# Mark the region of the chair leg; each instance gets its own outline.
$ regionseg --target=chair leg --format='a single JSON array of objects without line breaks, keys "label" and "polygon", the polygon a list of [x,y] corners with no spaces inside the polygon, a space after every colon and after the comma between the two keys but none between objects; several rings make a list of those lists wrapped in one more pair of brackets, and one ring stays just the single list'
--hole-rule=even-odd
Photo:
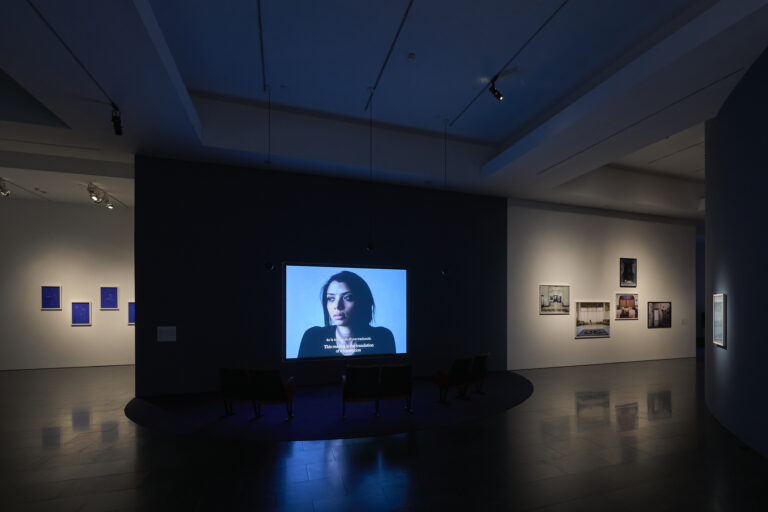
[{"label": "chair leg", "polygon": [[251,422],[257,420],[261,418],[261,405],[255,402],[252,402],[253,407],[254,411],[254,417],[250,420]]},{"label": "chair leg", "polygon": [[342,418],[345,419],[346,417],[346,401],[344,400],[342,400]]},{"label": "chair leg", "polygon": [[288,417],[286,418],[286,422],[294,417],[293,412],[293,405],[292,401],[288,401],[286,402],[286,406]]},{"label": "chair leg", "polygon": [[413,414],[412,403],[412,396],[410,395],[408,395],[406,399],[406,409],[409,414]]},{"label": "chair leg", "polygon": [[375,402],[375,413],[377,417],[380,417],[380,413],[379,409],[380,401],[377,399]]},{"label": "chair leg", "polygon": [[225,413],[224,417],[233,415],[232,407],[225,398],[224,401]]}]

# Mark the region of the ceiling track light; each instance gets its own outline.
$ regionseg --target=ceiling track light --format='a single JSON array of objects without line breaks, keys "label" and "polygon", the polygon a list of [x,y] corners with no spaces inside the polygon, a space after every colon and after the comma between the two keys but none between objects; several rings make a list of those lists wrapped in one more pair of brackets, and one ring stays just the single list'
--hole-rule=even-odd
[{"label": "ceiling track light", "polygon": [[7,197],[10,195],[10,191],[7,187],[7,185],[5,181],[0,179],[0,197]]},{"label": "ceiling track light", "polygon": [[110,210],[115,210],[115,201],[106,193],[103,190],[91,183],[87,184],[87,189],[90,200],[95,204],[103,205]]},{"label": "ceiling track light", "polygon": [[121,122],[121,113],[118,107],[112,102],[112,115],[111,120],[114,129],[115,135],[119,136],[123,136],[123,130]]},{"label": "ceiling track light", "polygon": [[88,184],[88,191],[89,197],[94,203],[99,204],[103,201],[104,193],[99,188],[92,184]]},{"label": "ceiling track light", "polygon": [[496,76],[491,80],[489,90],[492,95],[499,101],[503,101],[503,94],[496,88],[495,83],[498,78],[498,76]]}]

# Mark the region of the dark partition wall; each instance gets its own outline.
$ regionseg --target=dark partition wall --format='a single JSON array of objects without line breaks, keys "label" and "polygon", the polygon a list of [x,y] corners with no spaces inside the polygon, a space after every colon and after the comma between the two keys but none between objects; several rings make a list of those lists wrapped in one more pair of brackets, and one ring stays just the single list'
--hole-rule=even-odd
[{"label": "dark partition wall", "polygon": [[[768,411],[765,406],[765,390],[768,385],[768,333],[765,320],[766,291],[768,287],[768,278],[764,263],[768,258],[768,234],[766,208],[768,185],[768,97],[768,51],[755,63],[729,97],[716,118],[707,124],[706,159],[706,280],[707,298],[706,367],[706,404],[722,424],[762,454],[768,457]],[[726,348],[721,348],[712,344],[712,297],[714,293],[726,293]]]},{"label": "dark partition wall", "polygon": [[[490,351],[490,370],[506,368],[506,203],[504,199],[365,182],[136,156],[135,266],[138,319],[136,337],[136,388],[138,396],[215,390],[220,366],[279,367],[299,384],[337,381],[346,361],[282,361],[283,311],[282,262],[363,266],[402,266],[408,269],[409,306],[408,357],[417,375],[427,375],[449,365],[453,357]],[[176,326],[176,342],[157,342],[158,326]],[[366,364],[395,362],[395,358],[357,360]]]}]

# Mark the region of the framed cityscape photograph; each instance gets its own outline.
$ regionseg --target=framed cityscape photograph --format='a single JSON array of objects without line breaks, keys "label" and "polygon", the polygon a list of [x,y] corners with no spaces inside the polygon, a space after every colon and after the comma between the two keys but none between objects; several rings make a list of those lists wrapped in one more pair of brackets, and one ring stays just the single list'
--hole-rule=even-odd
[{"label": "framed cityscape photograph", "polygon": [[639,320],[639,305],[638,294],[616,294],[615,313],[615,320]]},{"label": "framed cityscape photograph", "polygon": [[100,289],[100,310],[118,310],[119,306],[118,297],[118,286],[102,286]]},{"label": "framed cityscape photograph", "polygon": [[85,301],[80,302],[72,302],[72,326],[91,326],[91,302]]},{"label": "framed cityscape photograph", "polygon": [[610,302],[576,302],[576,339],[587,338],[605,338],[610,337]]},{"label": "framed cityscape photograph", "polygon": [[62,309],[61,302],[61,285],[41,285],[41,311],[59,311]]},{"label": "framed cityscape photograph", "polygon": [[713,343],[719,346],[725,348],[726,344],[726,298],[725,294],[713,294]]},{"label": "framed cityscape photograph", "polygon": [[671,328],[671,302],[648,302],[648,328]]},{"label": "framed cityscape photograph", "polygon": [[570,315],[570,285],[544,285],[539,285],[539,311],[540,315]]},{"label": "framed cityscape photograph", "polygon": [[620,287],[637,287],[637,258],[620,258]]}]

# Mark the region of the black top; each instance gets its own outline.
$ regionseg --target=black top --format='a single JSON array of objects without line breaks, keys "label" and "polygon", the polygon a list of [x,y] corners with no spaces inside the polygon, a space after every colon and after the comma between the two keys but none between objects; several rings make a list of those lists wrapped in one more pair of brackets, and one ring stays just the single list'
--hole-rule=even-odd
[{"label": "black top", "polygon": [[[325,357],[334,357],[343,356],[336,347],[335,335],[336,326],[327,327],[313,327],[304,332],[298,354],[298,358]],[[353,355],[396,354],[396,347],[392,332],[384,327],[372,327],[368,326],[361,333],[355,334],[357,349]]]}]

